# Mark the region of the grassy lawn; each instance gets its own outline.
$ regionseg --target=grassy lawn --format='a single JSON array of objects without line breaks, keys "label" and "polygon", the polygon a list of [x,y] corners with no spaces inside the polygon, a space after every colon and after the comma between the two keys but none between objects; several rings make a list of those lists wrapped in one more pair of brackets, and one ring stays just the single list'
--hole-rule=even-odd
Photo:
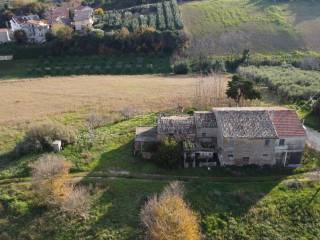
[{"label": "grassy lawn", "polygon": [[[297,170],[283,169],[273,169],[239,168],[234,167],[232,168],[212,169],[210,172],[206,169],[184,169],[170,170],[162,168],[156,165],[151,161],[142,160],[133,156],[132,151],[132,146],[135,133],[135,127],[155,124],[156,114],[147,114],[113,124],[108,124],[95,130],[95,135],[92,148],[86,147],[88,143],[87,133],[84,127],[80,131],[78,140],[76,144],[65,148],[60,154],[64,156],[73,163],[72,172],[90,171],[92,175],[99,172],[120,171],[129,171],[133,176],[138,174],[160,174],[172,176],[190,176],[213,177],[220,179],[227,177],[236,177],[245,181],[252,181],[251,177],[259,177],[260,181],[277,178],[295,173],[303,172],[320,166],[320,154],[307,149],[304,157],[305,167]],[[28,176],[28,163],[35,160],[40,155],[32,155],[13,160],[7,159],[4,152],[0,158],[0,179],[11,177],[21,177]]]},{"label": "grassy lawn", "polygon": [[192,39],[192,43],[189,50],[191,54],[195,54],[202,49],[211,54],[224,54],[237,53],[243,51],[246,47],[255,52],[282,51],[291,51],[300,48],[307,48],[319,50],[319,46],[315,40],[319,38],[318,33],[314,30],[318,29],[320,19],[318,13],[320,9],[320,4],[315,1],[287,1],[283,3],[274,3],[274,1],[246,0],[206,0],[204,1],[192,1],[181,5],[182,15],[186,30],[191,34]]},{"label": "grassy lawn", "polygon": [[[199,215],[201,221],[202,231],[208,238],[219,239],[260,239],[272,237],[272,239],[316,239],[319,234],[320,198],[315,194],[320,185],[316,183],[304,183],[300,189],[292,189],[284,182],[277,181],[262,183],[218,183],[203,181],[184,182],[186,189],[186,199],[190,205]],[[39,206],[31,192],[29,184],[19,185],[12,184],[0,187],[0,203],[1,208],[0,221],[0,236],[9,236],[13,239],[22,238],[39,239],[142,239],[142,234],[139,223],[139,212],[144,203],[145,199],[155,193],[159,193],[167,183],[166,181],[123,179],[115,179],[113,180],[105,180],[84,183],[90,188],[92,202],[89,216],[86,220],[64,216],[53,209],[47,209]]]},{"label": "grassy lawn", "polygon": [[169,56],[161,55],[146,56],[142,55],[127,55],[125,56],[75,56],[53,57],[42,59],[21,59],[10,61],[4,61],[0,62],[0,79],[6,80],[11,79],[30,77],[57,76],[79,75],[88,74],[127,74],[166,73],[170,73],[171,71]]}]

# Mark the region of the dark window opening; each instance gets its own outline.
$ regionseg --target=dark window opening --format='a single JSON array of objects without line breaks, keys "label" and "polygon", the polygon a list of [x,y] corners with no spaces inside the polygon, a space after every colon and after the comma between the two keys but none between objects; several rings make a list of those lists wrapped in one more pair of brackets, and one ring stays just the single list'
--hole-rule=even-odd
[{"label": "dark window opening", "polygon": [[242,160],[243,160],[243,164],[249,164],[249,157],[243,157]]},{"label": "dark window opening", "polygon": [[285,144],[285,139],[280,139],[279,141],[279,145],[282,146],[286,145]]},{"label": "dark window opening", "polygon": [[266,140],[265,141],[265,146],[269,146],[270,144],[270,140],[268,139]]}]

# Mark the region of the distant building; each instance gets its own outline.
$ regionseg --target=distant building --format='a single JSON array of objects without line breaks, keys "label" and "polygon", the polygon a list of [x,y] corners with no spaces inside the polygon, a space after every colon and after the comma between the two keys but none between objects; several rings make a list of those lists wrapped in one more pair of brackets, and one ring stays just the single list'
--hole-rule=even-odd
[{"label": "distant building", "polygon": [[91,7],[85,6],[81,6],[74,10],[74,26],[76,31],[83,31],[83,30],[92,28],[93,22],[93,10]]},{"label": "distant building", "polygon": [[223,165],[223,166],[232,165],[242,166],[245,165],[260,165],[297,166],[301,161],[305,145],[306,135],[304,129],[295,111],[284,108],[213,108],[213,111],[197,111],[191,116],[159,116],[157,122],[157,126],[152,129],[144,127],[136,129],[135,152],[147,155],[143,147],[145,143],[160,142],[167,137],[172,137],[183,143],[183,155],[185,167],[197,167]]},{"label": "distant building", "polygon": [[4,28],[0,28],[0,44],[3,43],[9,42],[11,41],[9,33],[9,29]]},{"label": "distant building", "polygon": [[11,28],[12,32],[19,30],[21,30],[25,31],[27,36],[28,42],[35,43],[42,43],[46,41],[46,34],[49,30],[49,26],[46,21],[40,20],[39,16],[35,15],[29,15],[27,16],[14,16],[10,21]]},{"label": "distant building", "polygon": [[48,20],[48,24],[51,25],[54,23],[62,23],[68,25],[70,25],[71,24],[69,8],[65,7],[53,7],[55,8],[50,8],[45,14],[46,19]]}]

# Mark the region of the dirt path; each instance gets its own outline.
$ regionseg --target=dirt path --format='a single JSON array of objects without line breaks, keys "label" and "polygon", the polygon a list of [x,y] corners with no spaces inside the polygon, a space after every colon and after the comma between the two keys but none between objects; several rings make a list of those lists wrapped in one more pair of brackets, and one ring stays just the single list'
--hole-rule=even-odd
[{"label": "dirt path", "polygon": [[[283,175],[271,176],[267,176],[259,177],[261,176],[251,177],[237,177],[233,176],[227,177],[207,177],[195,176],[171,175],[153,174],[135,173],[131,173],[127,171],[122,171],[110,170],[108,171],[103,171],[85,172],[70,174],[69,179],[74,182],[87,181],[95,181],[111,179],[127,179],[138,180],[174,181],[174,180],[185,181],[185,182],[199,180],[215,182],[235,183],[266,182],[273,182],[282,180],[288,176]],[[19,184],[23,184],[30,183],[32,178],[27,177],[25,178],[13,178],[0,180],[0,185],[5,185],[15,183]]]}]

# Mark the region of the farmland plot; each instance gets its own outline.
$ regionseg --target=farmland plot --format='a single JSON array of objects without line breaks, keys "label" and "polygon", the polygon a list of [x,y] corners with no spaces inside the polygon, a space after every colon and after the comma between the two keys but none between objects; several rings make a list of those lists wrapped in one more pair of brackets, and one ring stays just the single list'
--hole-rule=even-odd
[{"label": "farmland plot", "polygon": [[149,4],[137,6],[129,8],[117,10],[107,11],[100,21],[96,25],[96,27],[100,27],[107,31],[119,29],[123,27],[127,27],[130,31],[134,31],[142,27],[152,27],[158,30],[169,30],[182,29],[183,27],[179,7],[176,0],[171,0],[153,4]]},{"label": "farmland plot", "polygon": [[311,71],[303,70],[289,66],[290,67],[286,67],[276,66],[278,67],[262,66],[258,67],[252,66],[247,67],[241,67],[238,72],[243,76],[256,81],[262,83],[266,84],[271,90],[276,92],[279,97],[283,100],[288,101],[307,100],[312,97],[320,93],[320,71]]}]

